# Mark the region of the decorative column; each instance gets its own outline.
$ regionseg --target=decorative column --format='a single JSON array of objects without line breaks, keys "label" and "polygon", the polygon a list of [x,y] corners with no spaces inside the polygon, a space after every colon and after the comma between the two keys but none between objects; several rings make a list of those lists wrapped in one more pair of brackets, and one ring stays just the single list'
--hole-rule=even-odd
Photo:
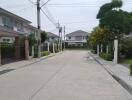
[{"label": "decorative column", "polygon": [[101,54],[103,51],[103,45],[101,43]]},{"label": "decorative column", "polygon": [[15,59],[18,60],[20,59],[20,44],[19,37],[15,37]]},{"label": "decorative column", "polygon": [[47,42],[47,51],[49,52],[50,51],[49,42]]},{"label": "decorative column", "polygon": [[114,57],[113,62],[117,64],[118,62],[118,41],[117,37],[115,37],[114,44]]},{"label": "decorative column", "polygon": [[1,43],[0,46],[0,67],[2,65],[1,56]]},{"label": "decorative column", "polygon": [[109,51],[109,46],[107,44],[106,48],[106,52],[108,55]]},{"label": "decorative column", "polygon": [[55,44],[53,42],[53,53],[55,53]]},{"label": "decorative column", "polygon": [[100,52],[99,51],[99,45],[97,45],[97,54],[98,56]]},{"label": "decorative column", "polygon": [[29,60],[29,42],[27,36],[25,38],[25,60]]}]

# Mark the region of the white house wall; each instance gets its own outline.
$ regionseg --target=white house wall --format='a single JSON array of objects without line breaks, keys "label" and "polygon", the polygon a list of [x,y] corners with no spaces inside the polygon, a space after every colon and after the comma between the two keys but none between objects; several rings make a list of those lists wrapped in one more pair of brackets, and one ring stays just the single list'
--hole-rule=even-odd
[{"label": "white house wall", "polygon": [[2,16],[0,14],[0,25],[3,26],[2,20]]}]

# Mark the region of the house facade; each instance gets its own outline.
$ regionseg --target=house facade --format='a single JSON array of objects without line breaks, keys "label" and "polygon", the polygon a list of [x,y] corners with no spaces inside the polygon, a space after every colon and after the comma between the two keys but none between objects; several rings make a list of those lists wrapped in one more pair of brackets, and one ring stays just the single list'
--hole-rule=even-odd
[{"label": "house facade", "polygon": [[46,41],[50,43],[51,43],[55,42],[59,40],[59,36],[53,33],[49,32],[47,32],[47,40]]},{"label": "house facade", "polygon": [[24,59],[25,55],[25,42],[21,42],[21,38],[27,36],[29,34],[34,34],[36,35],[37,28],[34,27],[30,25],[31,23],[31,22],[25,19],[10,12],[2,8],[0,8],[0,44],[1,44],[5,43],[9,45],[10,43],[10,47],[6,46],[5,47],[7,48],[2,48],[1,46],[0,51],[0,63],[4,64],[6,62],[4,61],[8,61]]},{"label": "house facade", "polygon": [[80,30],[76,31],[66,35],[66,41],[65,42],[67,45],[68,46],[83,47],[87,42],[87,40],[86,40],[88,33],[84,31]]}]

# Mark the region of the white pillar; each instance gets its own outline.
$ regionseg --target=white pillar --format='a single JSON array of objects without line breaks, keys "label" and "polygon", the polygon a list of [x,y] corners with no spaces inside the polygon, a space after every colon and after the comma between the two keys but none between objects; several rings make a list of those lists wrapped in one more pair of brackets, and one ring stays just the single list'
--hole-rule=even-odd
[{"label": "white pillar", "polygon": [[107,55],[109,52],[109,46],[107,44],[106,51]]},{"label": "white pillar", "polygon": [[47,42],[47,51],[49,52],[50,51],[49,42]]},{"label": "white pillar", "polygon": [[118,40],[116,38],[114,41],[114,57],[113,61],[114,63],[118,63]]},{"label": "white pillar", "polygon": [[34,57],[34,46],[32,46],[32,57]]},{"label": "white pillar", "polygon": [[97,54],[98,56],[100,52],[99,51],[99,45],[97,45]]},{"label": "white pillar", "polygon": [[1,43],[0,46],[0,67],[2,64],[1,59],[2,61],[1,56]]},{"label": "white pillar", "polygon": [[101,54],[103,51],[103,45],[101,43]]},{"label": "white pillar", "polygon": [[55,53],[55,44],[53,42],[53,53]]}]

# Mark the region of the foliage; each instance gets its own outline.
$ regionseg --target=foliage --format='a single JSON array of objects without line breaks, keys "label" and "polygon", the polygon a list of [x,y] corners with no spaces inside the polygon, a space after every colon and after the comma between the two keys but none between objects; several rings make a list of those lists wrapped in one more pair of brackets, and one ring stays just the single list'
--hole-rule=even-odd
[{"label": "foliage", "polygon": [[111,54],[104,53],[100,53],[100,57],[104,59],[104,60],[111,61],[112,61],[113,57]]},{"label": "foliage", "polygon": [[47,34],[44,30],[41,34],[41,43],[44,43],[46,41],[47,37]]},{"label": "foliage", "polygon": [[37,41],[34,35],[32,34],[31,34],[28,36],[29,44],[30,47],[35,45],[37,42]]},{"label": "foliage", "polygon": [[120,48],[121,46],[120,50],[121,48],[120,52],[124,55],[127,57],[125,58],[132,58],[132,37],[130,38],[124,38],[121,43],[121,44]]},{"label": "foliage", "polygon": [[59,52],[57,44],[54,44],[55,53],[58,53]]},{"label": "foliage", "polygon": [[124,58],[123,63],[128,64],[132,64],[132,58],[128,58],[130,59],[125,59]]},{"label": "foliage", "polygon": [[112,34],[114,35],[112,36],[118,36],[119,40],[123,35],[124,34],[129,34],[132,30],[132,13],[127,12],[120,9],[122,6],[122,1],[120,0],[114,0],[110,3],[108,3],[104,5],[101,7],[99,12],[97,16],[97,20],[98,18],[100,22],[99,26],[102,28],[106,27],[110,32]]},{"label": "foliage", "polygon": [[48,51],[43,51],[42,53],[41,51],[41,56],[47,56],[51,53]]},{"label": "foliage", "polygon": [[94,54],[97,54],[97,50],[92,50],[90,51]]},{"label": "foliage", "polygon": [[121,8],[123,3],[122,2],[121,0],[112,0],[112,2],[104,4],[100,9],[99,14],[98,12],[97,18],[99,19],[105,16],[105,14],[114,8]]},{"label": "foliage", "polygon": [[130,74],[132,77],[132,63],[130,66]]},{"label": "foliage", "polygon": [[34,56],[35,58],[38,57],[38,45],[35,44],[34,47]]},{"label": "foliage", "polygon": [[14,44],[4,43],[0,43],[0,48],[6,48],[11,47],[9,48],[14,48],[16,46]]},{"label": "foliage", "polygon": [[105,28],[97,27],[95,27],[92,32],[89,38],[89,40],[90,44],[94,45],[101,44],[107,44],[113,40],[114,38],[113,36],[112,38],[112,33],[111,35],[107,28],[103,27]]}]

